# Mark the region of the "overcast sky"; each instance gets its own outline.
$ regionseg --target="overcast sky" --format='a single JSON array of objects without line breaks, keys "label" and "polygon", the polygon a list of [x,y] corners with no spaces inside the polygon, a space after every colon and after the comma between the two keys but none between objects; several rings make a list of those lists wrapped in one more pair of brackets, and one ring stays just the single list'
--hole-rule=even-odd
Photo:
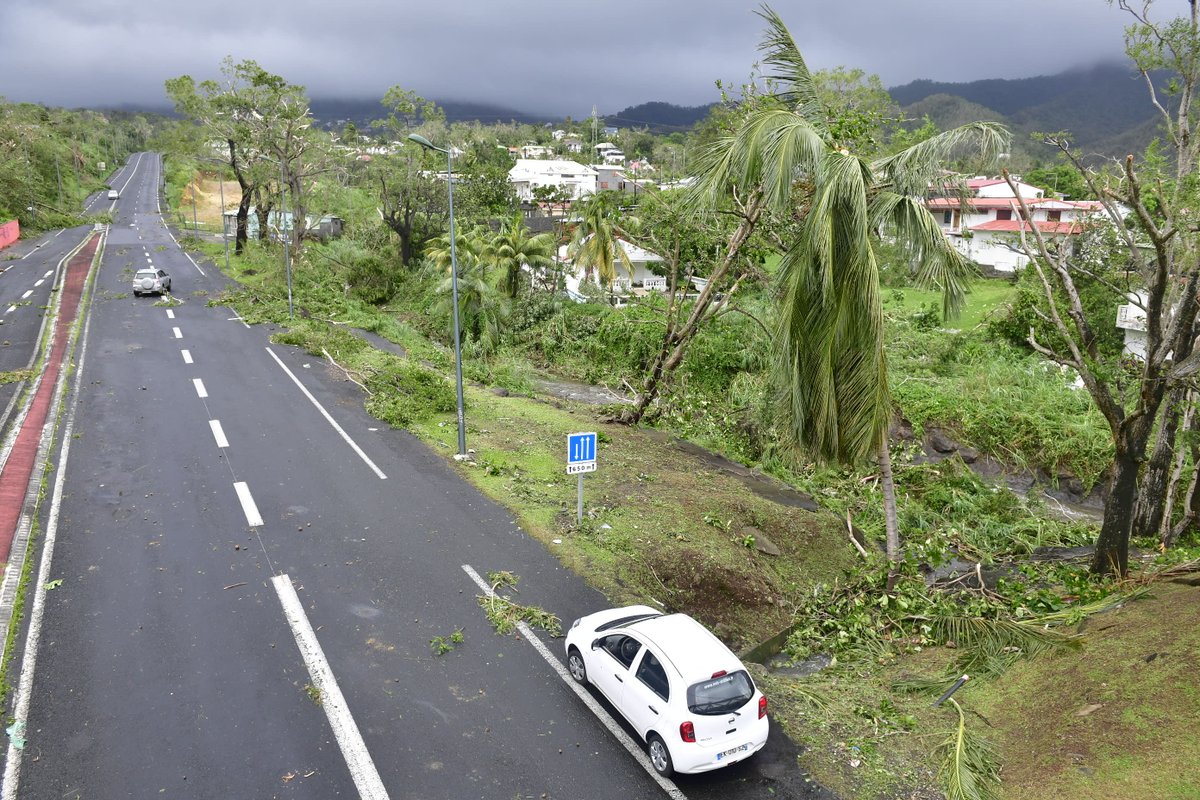
[{"label": "overcast sky", "polygon": [[[209,3],[191,0],[0,0],[0,98],[63,106],[166,105],[163,80],[183,74],[215,79],[222,58],[251,59],[292,83],[305,86],[311,97],[379,98],[395,83],[431,98],[490,102],[522,111],[586,117],[594,104],[603,115],[651,99],[692,106],[717,100],[714,81],[742,84],[755,64],[763,22],[753,12],[758,3],[726,0],[442,0],[435,2],[359,0]],[[1104,0],[776,0],[775,4],[813,70],[845,65],[879,74],[888,87],[921,78],[950,81],[1034,76],[1105,61],[1123,61],[1122,31],[1130,18]],[[1182,3],[1163,3],[1165,12],[1182,13]]]}]

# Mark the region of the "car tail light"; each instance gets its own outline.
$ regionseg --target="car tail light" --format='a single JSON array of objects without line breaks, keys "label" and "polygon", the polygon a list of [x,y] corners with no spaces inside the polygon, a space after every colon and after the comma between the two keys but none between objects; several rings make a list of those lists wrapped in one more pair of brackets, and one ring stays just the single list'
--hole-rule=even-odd
[{"label": "car tail light", "polygon": [[759,700],[758,707],[758,716],[760,719],[766,716],[768,711],[768,702],[766,696],[762,695]]},{"label": "car tail light", "polygon": [[714,672],[710,679],[715,679],[726,675],[728,671],[724,670]]},{"label": "car tail light", "polygon": [[680,724],[680,735],[683,742],[696,743],[696,737],[693,723],[690,721],[686,721]]}]

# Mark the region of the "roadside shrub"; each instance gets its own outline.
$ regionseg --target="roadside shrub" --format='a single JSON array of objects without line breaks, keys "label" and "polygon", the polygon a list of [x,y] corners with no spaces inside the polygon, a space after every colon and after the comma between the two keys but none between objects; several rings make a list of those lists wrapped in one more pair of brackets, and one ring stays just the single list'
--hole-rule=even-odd
[{"label": "roadside shrub", "polygon": [[389,360],[386,365],[369,376],[365,384],[372,395],[365,403],[366,410],[377,418],[396,427],[403,427],[427,418],[433,414],[454,411],[456,407],[456,396],[453,384],[442,376],[424,367],[397,358]]}]

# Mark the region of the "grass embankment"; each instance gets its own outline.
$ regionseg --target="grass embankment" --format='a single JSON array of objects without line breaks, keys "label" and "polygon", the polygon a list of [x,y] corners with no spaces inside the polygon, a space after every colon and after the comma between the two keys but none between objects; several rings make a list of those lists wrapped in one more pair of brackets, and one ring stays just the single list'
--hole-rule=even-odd
[{"label": "grass embankment", "polygon": [[[842,574],[863,562],[845,536],[845,511],[873,537],[878,527],[879,488],[859,474],[794,465],[789,477],[837,513],[803,511],[757,493],[718,461],[680,447],[659,433],[606,424],[597,410],[548,398],[493,393],[496,374],[510,390],[529,385],[516,359],[477,360],[468,353],[467,436],[476,460],[458,467],[464,476],[513,512],[528,532],[616,603],[656,602],[697,615],[738,648],[762,639],[807,614],[801,649],[835,651],[839,662],[814,676],[798,678],[755,670],[770,695],[777,722],[807,748],[800,765],[845,798],[936,797],[938,760],[933,753],[959,720],[952,707],[932,708],[933,695],[898,693],[892,683],[905,675],[944,676],[964,650],[924,632],[921,617],[929,607],[920,579],[909,579],[899,599],[918,605],[880,609],[878,591],[837,592],[863,577]],[[1184,713],[1179,724],[1156,724],[1169,759],[1141,744],[1136,735],[1154,725],[1164,708],[1184,708],[1198,683],[1183,670],[1196,643],[1169,645],[1179,613],[1163,605],[1174,587],[1090,621],[1082,650],[1019,662],[1000,678],[972,680],[959,694],[972,734],[991,740],[1003,764],[1001,796],[1035,796],[1043,777],[1064,797],[1191,797],[1200,785],[1185,762],[1195,752]],[[396,315],[355,302],[325,270],[300,265],[296,276],[301,315],[281,339],[320,355],[323,349],[375,395],[366,404],[383,419],[403,425],[448,457],[456,448],[449,354]],[[910,310],[890,306],[893,374],[926,387],[938,410],[916,420],[950,427],[972,443],[970,426],[955,427],[970,415],[1000,438],[1012,419],[1043,403],[1070,409],[1080,395],[1035,362],[999,347],[993,359],[978,338],[935,330]],[[914,559],[933,558],[956,546],[986,559],[1048,543],[1078,543],[1087,531],[1040,519],[1006,490],[985,485],[957,463],[918,465],[897,454],[903,528]],[[1000,605],[1028,615],[1057,611],[1079,602],[1077,575],[1044,570],[1003,587]],[[247,320],[287,321],[283,295],[263,279],[275,271],[253,247],[248,258],[234,261],[248,290],[230,299]],[[564,474],[565,435],[590,428],[601,432],[600,471],[586,477],[587,518],[575,523],[575,479]],[[1172,691],[1126,670],[1147,646],[1130,635],[1156,638],[1163,665],[1182,664]],[[1083,724],[1101,725],[1081,772],[1027,753],[1061,753],[1065,734]],[[1113,675],[1097,689],[1103,708],[1073,723],[1079,697],[1047,691],[1045,685],[1085,686],[1076,670]],[[346,331],[349,326],[368,329],[404,346],[408,359],[377,350]],[[1068,435],[1048,429],[1018,444],[1032,464],[1043,447]],[[1000,377],[1008,372],[1029,376],[1016,401]],[[978,597],[963,602],[972,614],[995,608]],[[838,618],[813,616],[813,604],[826,603]],[[1091,453],[1074,464],[1083,475],[1099,458]],[[1125,776],[1155,774],[1140,791]],[[1002,302],[1008,284],[995,284],[995,302]],[[1117,719],[1095,715],[1121,707]],[[760,552],[769,539],[780,554]],[[1098,691],[1120,686],[1120,695]]]}]

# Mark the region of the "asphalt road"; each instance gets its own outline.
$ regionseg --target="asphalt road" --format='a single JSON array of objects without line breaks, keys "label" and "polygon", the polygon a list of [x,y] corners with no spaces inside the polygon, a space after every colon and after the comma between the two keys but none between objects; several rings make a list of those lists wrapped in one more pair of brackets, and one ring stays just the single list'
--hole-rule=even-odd
[{"label": "asphalt road", "polygon": [[[767,751],[744,764],[662,787],[526,637],[495,634],[478,604],[479,589],[468,572],[507,570],[521,576],[519,600],[556,612],[564,623],[607,604],[419,441],[366,415],[359,389],[297,349],[270,344],[268,326],[247,327],[227,308],[207,306],[225,281],[211,265],[197,264],[179,250],[157,211],[161,161],[149,154],[131,159],[86,319],[85,349],[76,355],[77,401],[70,402],[61,500],[43,522],[54,547],[41,622],[15,795],[22,798],[656,798],[823,797],[794,770],[794,750],[776,730]],[[147,263],[171,273],[176,304],[131,294],[131,271]],[[435,656],[429,640],[460,630],[464,640],[451,651]],[[562,642],[538,636],[558,664]]]}]

